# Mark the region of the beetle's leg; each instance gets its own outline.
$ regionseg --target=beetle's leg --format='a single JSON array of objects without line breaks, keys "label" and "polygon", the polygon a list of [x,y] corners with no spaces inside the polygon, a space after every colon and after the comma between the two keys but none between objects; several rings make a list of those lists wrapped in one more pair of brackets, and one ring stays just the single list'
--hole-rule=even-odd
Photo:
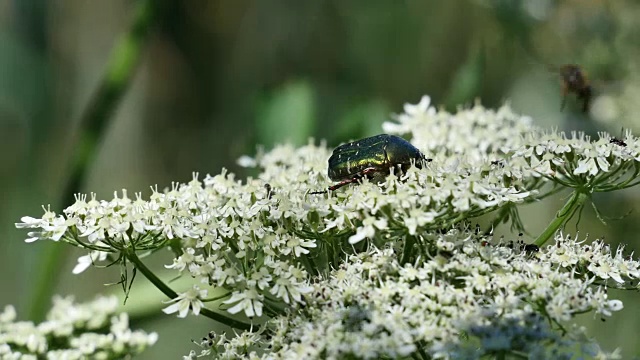
[{"label": "beetle's leg", "polygon": [[333,191],[338,189],[342,187],[351,183],[359,181],[362,178],[360,177],[352,177],[354,178],[347,179],[340,182],[329,187],[328,190],[329,191]]},{"label": "beetle's leg", "polygon": [[336,184],[329,187],[327,191],[333,191],[349,184],[360,181],[363,177],[368,177],[369,175],[378,171],[379,170],[373,167],[372,167],[364,169],[361,173],[355,175],[351,178],[343,180]]},{"label": "beetle's leg", "polygon": [[355,175],[351,178],[343,180],[338,183],[331,186],[325,191],[318,191],[308,193],[310,194],[322,194],[339,189],[340,188],[349,184],[360,181],[364,177],[369,177],[370,174],[373,174],[379,171],[379,169],[372,167],[364,169],[361,173]]},{"label": "beetle's leg", "polygon": [[327,190],[311,192],[308,194],[324,194],[330,192],[328,191],[333,191],[351,183],[355,182],[361,179],[361,177],[355,177],[353,178],[344,180],[340,182],[329,187],[328,188]]},{"label": "beetle's leg", "polygon": [[371,167],[364,169],[359,175],[358,173],[358,178],[355,180],[358,180],[364,177],[371,179],[370,174],[375,174],[375,173],[380,171],[381,170],[373,167]]}]

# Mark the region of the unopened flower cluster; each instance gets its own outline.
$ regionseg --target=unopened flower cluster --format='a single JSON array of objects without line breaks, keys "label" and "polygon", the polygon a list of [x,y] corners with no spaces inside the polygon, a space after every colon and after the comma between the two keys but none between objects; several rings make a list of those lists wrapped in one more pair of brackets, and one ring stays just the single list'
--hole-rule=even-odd
[{"label": "unopened flower cluster", "polygon": [[[590,245],[569,237],[557,236],[554,244],[535,252],[527,251],[517,243],[498,241],[469,230],[453,229],[444,234],[438,233],[425,234],[425,241],[436,246],[438,254],[427,260],[403,265],[398,262],[399,255],[391,248],[375,249],[352,256],[338,268],[316,283],[305,307],[299,311],[270,320],[268,328],[259,336],[247,331],[231,341],[223,337],[205,338],[201,345],[206,348],[190,357],[214,355],[224,358],[238,357],[272,359],[410,358],[422,354],[429,358],[478,359],[488,355],[511,354],[525,354],[534,359],[571,359],[580,354],[584,358],[618,358],[619,352],[606,353],[586,338],[582,329],[571,326],[570,322],[576,314],[591,312],[604,318],[622,309],[622,302],[608,297],[606,286],[623,284],[626,280],[637,285],[640,274],[640,262],[621,257],[622,249],[613,252],[600,241]],[[601,269],[606,262],[608,271]]]},{"label": "unopened flower cluster", "polygon": [[98,297],[92,302],[81,304],[75,303],[72,298],[55,297],[53,301],[53,306],[44,322],[37,324],[25,321],[18,321],[15,309],[11,306],[6,306],[0,314],[0,358],[5,359],[79,359],[111,359],[138,354],[157,341],[157,334],[130,329],[127,313],[116,313],[118,302],[117,297]]},{"label": "unopened flower cluster", "polygon": [[[569,135],[537,129],[529,117],[517,115],[506,105],[495,111],[478,106],[452,114],[434,109],[426,96],[418,105],[405,105],[405,112],[383,126],[384,131],[405,136],[432,161],[420,169],[413,167],[404,173],[394,171],[380,184],[366,180],[326,194],[313,194],[332,185],[326,173],[330,149],[312,142],[298,149],[284,144],[254,157],[241,157],[239,164],[259,169],[259,176],[241,181],[226,171],[182,184],[176,183],[162,192],[154,187],[148,200],[138,193],[131,199],[125,191],[110,200],[99,200],[95,194],[78,196],[75,204],[58,214],[47,208],[41,218],[24,217],[18,227],[31,229],[27,241],[45,240],[64,241],[90,250],[80,258],[74,272],[81,272],[94,264],[136,251],[141,254],[170,245],[177,256],[167,267],[195,279],[192,288],[173,299],[164,312],[186,316],[190,311],[197,315],[203,307],[214,307],[253,318],[268,315],[277,328],[270,347],[284,358],[323,348],[322,354],[373,354],[360,357],[402,356],[422,350],[433,356],[469,351],[460,340],[461,333],[478,340],[487,353],[499,346],[530,353],[543,350],[535,344],[554,343],[558,352],[568,338],[546,324],[546,315],[555,321],[567,321],[580,312],[595,311],[607,316],[622,306],[619,302],[608,300],[602,284],[630,287],[622,282],[637,278],[637,264],[604,250],[602,243],[589,248],[602,257],[588,257],[583,245],[568,246],[572,240],[558,241],[554,251],[544,250],[530,258],[504,246],[478,247],[484,240],[470,241],[463,231],[450,236],[436,236],[473,218],[506,207],[537,201],[563,187],[589,192],[614,190],[636,185],[640,143],[628,132],[622,140],[603,134],[596,142],[579,133]],[[249,353],[256,333],[244,333],[229,340],[218,336],[215,343],[232,352]],[[518,334],[491,333],[490,329],[510,331],[519,327]],[[218,294],[216,304],[207,302],[212,289]],[[322,336],[328,343],[316,343]]]}]

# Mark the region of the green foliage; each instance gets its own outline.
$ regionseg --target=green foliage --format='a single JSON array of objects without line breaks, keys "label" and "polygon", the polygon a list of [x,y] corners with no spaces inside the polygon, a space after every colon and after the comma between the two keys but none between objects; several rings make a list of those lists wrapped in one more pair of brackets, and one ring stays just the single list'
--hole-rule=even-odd
[{"label": "green foliage", "polygon": [[[80,117],[91,105],[110,53],[118,49],[119,35],[126,31],[142,1],[84,5],[72,2],[61,4],[39,0],[27,0],[0,7],[0,197],[7,200],[0,206],[0,273],[17,275],[6,277],[0,303],[26,304],[37,298],[43,310],[49,297],[30,294],[71,291],[92,294],[112,278],[96,280],[93,276],[70,280],[63,261],[44,263],[35,256],[49,244],[24,248],[19,234],[8,224],[44,203],[58,210],[71,156],[78,156],[86,165],[79,175],[88,179],[87,187],[103,196],[125,186],[132,192],[148,190],[148,184],[159,184],[160,189],[177,180],[184,180],[189,172],[216,173],[223,167],[234,169],[236,159],[262,145],[269,149],[279,143],[306,144],[308,137],[327,140],[329,147],[378,133],[379,124],[406,101],[415,101],[424,93],[432,94],[434,105],[449,108],[481,98],[486,106],[496,107],[509,98],[517,111],[533,115],[537,123],[566,130],[585,130],[593,136],[603,130],[622,138],[621,127],[638,134],[640,71],[638,39],[640,4],[633,0],[610,2],[475,0],[450,2],[432,1],[394,2],[221,2],[202,4],[165,0],[154,2],[169,10],[151,28],[152,37],[120,47],[126,56],[141,51],[142,71],[128,71],[134,57],[124,56],[113,77],[117,84],[134,83],[130,92],[119,94],[104,113],[108,126],[83,140],[84,149],[71,143]],[[547,71],[547,65],[582,64],[596,92],[592,112],[583,115],[574,100],[560,113],[561,84],[556,74]],[[603,234],[612,245],[621,240],[637,250],[638,212],[603,226],[589,206],[581,214],[590,233]],[[634,315],[595,325],[608,348],[633,346],[638,329]],[[629,191],[595,198],[602,214],[625,214],[638,205]],[[521,209],[521,217],[542,226],[542,215],[556,212],[545,203]],[[59,280],[44,277],[34,282],[35,269]],[[90,148],[97,149],[99,156],[82,159]],[[173,358],[183,353],[175,342],[171,347]],[[620,339],[606,328],[622,331],[627,338]],[[515,213],[495,220],[513,220]]]},{"label": "green foliage", "polygon": [[290,143],[296,145],[303,145],[312,134],[316,124],[315,110],[316,104],[312,85],[306,81],[296,81],[285,85],[281,88],[275,90],[271,96],[266,96],[258,110],[256,119],[257,139],[258,144],[267,144]]},{"label": "green foliage", "polygon": [[449,108],[453,108],[462,104],[468,104],[480,95],[484,77],[485,65],[485,52],[482,46],[475,46],[469,53],[467,59],[457,70],[452,80],[449,88],[445,97],[444,104]]}]

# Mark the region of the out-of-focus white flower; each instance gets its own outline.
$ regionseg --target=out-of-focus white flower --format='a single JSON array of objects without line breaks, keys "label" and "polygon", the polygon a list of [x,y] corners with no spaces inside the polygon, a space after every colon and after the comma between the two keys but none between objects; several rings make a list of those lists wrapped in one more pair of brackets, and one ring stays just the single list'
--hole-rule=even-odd
[{"label": "out-of-focus white flower", "polygon": [[79,274],[83,272],[90,266],[98,262],[105,261],[109,255],[107,252],[95,251],[91,251],[90,253],[84,256],[80,256],[77,260],[77,264],[72,271],[73,274]]},{"label": "out-of-focus white flower", "polygon": [[236,163],[240,166],[246,168],[252,168],[257,166],[257,163],[255,159],[250,157],[246,155],[239,157]]},{"label": "out-of-focus white flower", "polygon": [[39,324],[23,321],[16,322],[15,310],[8,306],[0,316],[0,338],[2,342],[0,346],[0,357],[4,359],[38,359],[42,358],[53,359],[119,358],[134,356],[155,343],[158,338],[157,333],[147,333],[129,328],[128,316],[124,313],[116,315],[118,301],[116,297],[100,297],[91,302],[82,304],[75,303],[72,298],[55,297],[53,307],[47,315],[47,320]]}]

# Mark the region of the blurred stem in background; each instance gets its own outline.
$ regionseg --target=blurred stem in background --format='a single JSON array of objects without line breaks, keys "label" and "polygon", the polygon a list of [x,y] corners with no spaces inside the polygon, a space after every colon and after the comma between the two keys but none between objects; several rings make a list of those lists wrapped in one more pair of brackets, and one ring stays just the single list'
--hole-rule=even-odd
[{"label": "blurred stem in background", "polygon": [[474,99],[478,99],[482,92],[482,88],[486,63],[484,46],[480,41],[479,43],[471,42],[467,57],[465,61],[456,71],[447,91],[444,102],[445,106],[452,111],[461,105],[473,103]]},{"label": "blurred stem in background", "polygon": [[[74,145],[71,163],[69,167],[68,176],[61,197],[61,203],[63,208],[75,203],[74,194],[80,190],[90,169],[112,114],[128,88],[139,62],[141,51],[146,41],[150,27],[156,18],[158,7],[154,0],[140,0],[136,5],[133,22],[128,30],[117,41],[110,54],[105,71],[96,90],[82,114],[75,135],[72,139]],[[32,283],[33,287],[29,310],[30,318],[35,321],[43,320],[60,275],[57,271],[64,257],[64,247],[57,244],[52,244],[44,248],[40,256],[39,267],[36,277]]]}]

